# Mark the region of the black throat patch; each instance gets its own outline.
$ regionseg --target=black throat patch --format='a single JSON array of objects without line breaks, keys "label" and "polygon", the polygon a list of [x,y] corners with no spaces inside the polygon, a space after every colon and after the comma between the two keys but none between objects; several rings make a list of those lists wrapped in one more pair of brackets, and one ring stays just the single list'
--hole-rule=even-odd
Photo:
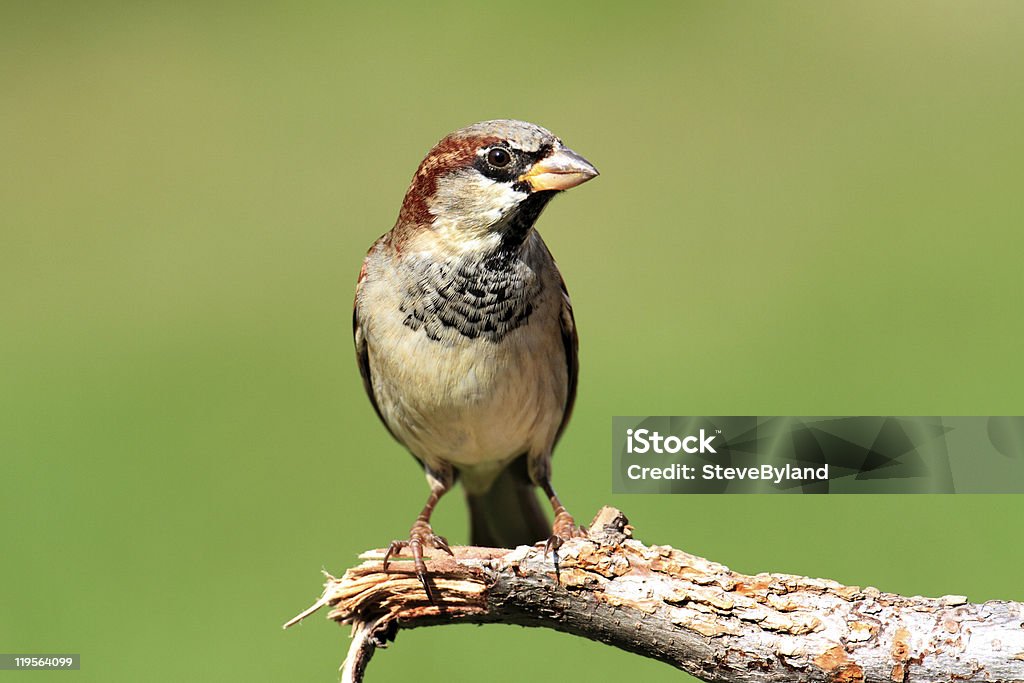
[{"label": "black throat patch", "polygon": [[442,342],[453,341],[455,336],[498,342],[515,329],[526,323],[533,312],[533,303],[543,290],[540,275],[522,259],[523,246],[536,220],[555,192],[547,191],[532,194],[523,201],[504,227],[500,244],[490,253],[465,255],[441,261],[422,259],[405,264],[408,285],[399,308],[406,315],[403,324],[413,330],[422,330],[431,339]]},{"label": "black throat patch", "polygon": [[519,205],[514,213],[510,216],[502,234],[502,241],[499,251],[518,249],[523,243],[545,207],[557,192],[553,191],[540,191],[529,194]]}]

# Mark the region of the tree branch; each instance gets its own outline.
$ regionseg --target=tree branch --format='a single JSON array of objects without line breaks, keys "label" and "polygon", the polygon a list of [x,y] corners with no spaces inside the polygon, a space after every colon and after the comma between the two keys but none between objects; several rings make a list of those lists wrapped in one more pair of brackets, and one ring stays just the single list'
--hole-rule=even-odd
[{"label": "tree branch", "polygon": [[631,528],[620,511],[607,507],[598,512],[586,539],[574,539],[560,548],[558,572],[541,547],[520,547],[514,550],[456,547],[454,559],[438,553],[428,565],[442,605],[430,605],[414,572],[397,563],[384,573],[381,550],[362,556],[373,558],[347,571],[340,580],[329,576],[322,596],[313,606],[284,625],[288,627],[324,606],[332,606],[328,618],[353,626],[353,640],[343,671],[344,683],[360,682],[373,651],[393,640],[398,629],[449,623],[505,623],[552,628],[602,642],[668,663],[706,681],[755,682],[831,681],[835,682],[1024,681],[1024,603],[998,601],[971,605],[962,595],[939,598],[907,597],[825,580],[780,574],[741,575],[718,564],[666,546],[646,546],[631,537]]}]

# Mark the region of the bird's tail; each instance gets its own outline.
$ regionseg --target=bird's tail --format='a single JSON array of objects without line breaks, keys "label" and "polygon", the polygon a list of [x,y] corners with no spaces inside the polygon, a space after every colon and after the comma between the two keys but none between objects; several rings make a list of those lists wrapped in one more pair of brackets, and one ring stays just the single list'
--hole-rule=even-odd
[{"label": "bird's tail", "polygon": [[513,548],[519,545],[530,545],[548,538],[551,532],[550,524],[540,507],[535,488],[527,473],[527,457],[525,453],[505,468],[489,490],[479,495],[467,494],[470,517],[470,536],[472,545],[490,547]]}]

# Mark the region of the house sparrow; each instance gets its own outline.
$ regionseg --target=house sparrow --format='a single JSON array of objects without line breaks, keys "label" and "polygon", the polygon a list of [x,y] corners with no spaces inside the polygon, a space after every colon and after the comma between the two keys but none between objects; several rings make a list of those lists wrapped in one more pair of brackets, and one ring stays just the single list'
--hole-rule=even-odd
[{"label": "house sparrow", "polygon": [[[390,543],[385,556],[384,568],[393,554],[408,546],[418,576],[432,601],[423,560],[424,546],[452,553],[444,538],[433,533],[429,519],[440,497],[461,477],[470,507],[472,544],[511,548],[547,538],[548,550],[581,533],[551,487],[551,451],[570,417],[577,384],[577,335],[570,301],[561,274],[533,223],[554,195],[599,175],[596,169],[544,128],[514,119],[480,122],[447,135],[429,152],[414,175],[394,227],[373,244],[361,267],[355,297],[353,326],[358,365],[371,403],[389,431],[422,464],[431,492],[407,539]],[[554,524],[549,527],[535,496],[534,485],[544,490],[554,511]]]}]

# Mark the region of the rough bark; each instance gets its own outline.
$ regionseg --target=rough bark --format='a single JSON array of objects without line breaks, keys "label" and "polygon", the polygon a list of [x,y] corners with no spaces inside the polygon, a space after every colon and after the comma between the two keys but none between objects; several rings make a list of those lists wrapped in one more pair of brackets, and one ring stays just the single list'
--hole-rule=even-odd
[{"label": "rough bark", "polygon": [[435,554],[428,566],[442,605],[431,605],[410,566],[399,563],[382,572],[382,550],[338,579],[329,576],[322,598],[285,627],[328,605],[330,619],[353,626],[353,640],[341,680],[359,682],[375,649],[393,640],[398,629],[449,623],[506,623],[553,628],[661,660],[706,681],[757,682],[833,681],[837,682],[1024,681],[1024,603],[997,601],[973,605],[960,595],[939,598],[907,597],[827,580],[780,574],[741,575],[723,566],[667,546],[646,546],[631,537],[631,528],[620,511],[604,507],[593,522],[587,539],[573,539],[558,551],[558,570],[539,546],[510,550],[454,547],[455,557]]}]

